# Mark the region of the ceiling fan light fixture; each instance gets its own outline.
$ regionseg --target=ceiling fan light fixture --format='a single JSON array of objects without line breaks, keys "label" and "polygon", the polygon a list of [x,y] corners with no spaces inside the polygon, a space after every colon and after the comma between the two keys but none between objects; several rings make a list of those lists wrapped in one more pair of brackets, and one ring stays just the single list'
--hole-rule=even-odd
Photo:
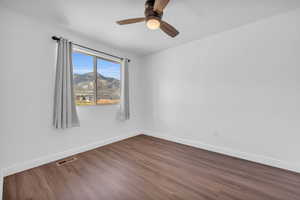
[{"label": "ceiling fan light fixture", "polygon": [[160,21],[158,19],[152,18],[148,20],[147,20],[146,24],[148,28],[152,30],[156,30],[156,29],[160,28]]}]

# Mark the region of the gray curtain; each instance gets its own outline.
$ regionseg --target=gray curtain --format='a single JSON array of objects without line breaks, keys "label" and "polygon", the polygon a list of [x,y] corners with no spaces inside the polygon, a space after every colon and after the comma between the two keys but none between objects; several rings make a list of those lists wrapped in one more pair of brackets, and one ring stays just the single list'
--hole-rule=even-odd
[{"label": "gray curtain", "polygon": [[121,93],[120,112],[120,119],[123,120],[129,120],[130,116],[130,112],[129,93],[129,63],[128,59],[123,59],[121,69]]},{"label": "gray curtain", "polygon": [[79,120],[77,114],[74,96],[73,85],[73,79],[72,56],[72,44],[68,40],[61,38],[58,43],[57,56],[56,76],[55,83],[54,99],[53,122],[53,126],[57,129],[62,129],[74,127],[79,125]]}]

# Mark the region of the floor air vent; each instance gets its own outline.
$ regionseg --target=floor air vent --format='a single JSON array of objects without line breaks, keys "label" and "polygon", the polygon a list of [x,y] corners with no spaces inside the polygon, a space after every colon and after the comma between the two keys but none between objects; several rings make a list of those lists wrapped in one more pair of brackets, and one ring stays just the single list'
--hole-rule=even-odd
[{"label": "floor air vent", "polygon": [[77,160],[77,158],[76,157],[72,157],[70,158],[69,158],[62,160],[56,162],[56,164],[57,166],[61,166],[72,162]]}]

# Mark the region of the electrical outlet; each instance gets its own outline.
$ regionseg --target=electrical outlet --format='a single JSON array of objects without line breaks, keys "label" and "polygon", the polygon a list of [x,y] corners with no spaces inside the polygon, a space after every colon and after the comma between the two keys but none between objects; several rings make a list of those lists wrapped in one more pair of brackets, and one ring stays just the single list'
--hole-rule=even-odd
[{"label": "electrical outlet", "polygon": [[213,136],[217,137],[221,134],[217,131],[214,131],[213,134]]}]

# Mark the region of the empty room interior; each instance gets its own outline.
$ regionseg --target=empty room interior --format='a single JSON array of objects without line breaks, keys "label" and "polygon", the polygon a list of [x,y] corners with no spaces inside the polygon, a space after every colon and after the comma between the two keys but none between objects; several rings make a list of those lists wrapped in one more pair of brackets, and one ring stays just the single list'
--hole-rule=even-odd
[{"label": "empty room interior", "polygon": [[0,199],[7,200],[300,200],[300,0],[83,0],[0,0]]}]

